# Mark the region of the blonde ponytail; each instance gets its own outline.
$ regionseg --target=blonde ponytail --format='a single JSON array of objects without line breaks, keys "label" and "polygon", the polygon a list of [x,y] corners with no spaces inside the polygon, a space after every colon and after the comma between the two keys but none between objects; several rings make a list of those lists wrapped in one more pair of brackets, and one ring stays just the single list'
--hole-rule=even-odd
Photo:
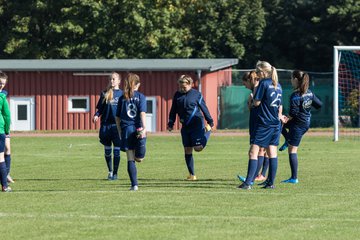
[{"label": "blonde ponytail", "polygon": [[256,65],[256,72],[259,73],[263,73],[263,76],[266,78],[270,78],[272,79],[272,83],[276,90],[278,83],[278,76],[277,71],[275,67],[271,66],[271,64],[265,61],[258,61]]},{"label": "blonde ponytail", "polygon": [[275,88],[276,89],[277,89],[278,81],[278,76],[276,68],[272,66],[271,68],[272,70],[271,79],[272,77],[272,82]]}]

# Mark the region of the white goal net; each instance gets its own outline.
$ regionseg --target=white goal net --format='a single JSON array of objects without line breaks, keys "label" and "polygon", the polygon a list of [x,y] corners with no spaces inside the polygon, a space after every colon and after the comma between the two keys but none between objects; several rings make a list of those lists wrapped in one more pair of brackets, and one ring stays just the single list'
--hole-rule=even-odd
[{"label": "white goal net", "polygon": [[340,137],[349,137],[357,139],[360,139],[360,103],[360,46],[334,46],[334,141],[338,141]]}]

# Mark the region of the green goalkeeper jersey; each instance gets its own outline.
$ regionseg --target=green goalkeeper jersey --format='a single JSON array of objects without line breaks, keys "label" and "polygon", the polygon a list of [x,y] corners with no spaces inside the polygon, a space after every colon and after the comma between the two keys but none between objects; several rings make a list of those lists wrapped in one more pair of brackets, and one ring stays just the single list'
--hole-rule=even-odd
[{"label": "green goalkeeper jersey", "polygon": [[10,130],[10,112],[8,103],[6,97],[6,95],[2,93],[0,93],[0,134],[9,134]]}]

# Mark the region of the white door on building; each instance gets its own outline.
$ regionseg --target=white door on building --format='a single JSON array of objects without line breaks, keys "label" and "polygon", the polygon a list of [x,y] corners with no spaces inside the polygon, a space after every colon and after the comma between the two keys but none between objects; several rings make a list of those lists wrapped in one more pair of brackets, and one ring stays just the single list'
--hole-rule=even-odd
[{"label": "white door on building", "polygon": [[11,97],[10,100],[11,125],[11,130],[16,131],[26,131],[35,130],[35,104],[34,97]]},{"label": "white door on building", "polygon": [[146,123],[146,125],[147,131],[151,132],[155,132],[156,130],[156,97],[146,97],[147,103]]}]

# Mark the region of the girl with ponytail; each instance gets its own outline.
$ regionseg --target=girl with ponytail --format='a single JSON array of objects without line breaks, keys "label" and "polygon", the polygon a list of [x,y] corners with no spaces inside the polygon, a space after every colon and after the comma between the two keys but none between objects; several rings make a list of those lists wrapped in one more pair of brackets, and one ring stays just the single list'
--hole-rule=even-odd
[{"label": "girl with ponytail", "polygon": [[140,86],[140,80],[139,76],[133,73],[129,73],[124,82],[124,95],[119,99],[116,117],[116,124],[122,143],[121,150],[126,152],[128,163],[128,173],[130,178],[131,184],[130,190],[137,191],[138,189],[137,170],[135,162],[140,162],[144,160],[146,149],[146,97],[140,92],[138,90]]},{"label": "girl with ponytail", "polygon": [[281,182],[287,183],[298,184],[298,165],[297,150],[303,136],[308,130],[310,126],[311,114],[311,107],[315,107],[317,109],[321,108],[322,103],[316,96],[309,88],[309,81],[310,79],[308,74],[304,72],[299,70],[295,70],[292,74],[291,82],[294,90],[290,97],[290,107],[288,119],[287,123],[283,126],[282,133],[285,138],[285,143],[280,147],[279,151],[283,151],[288,147],[289,160],[291,171],[291,177],[288,179]]},{"label": "girl with ponytail", "polygon": [[[109,78],[109,82],[106,89],[100,94],[100,98],[97,104],[97,110],[93,118],[93,122],[96,123],[101,116],[101,123],[100,127],[99,134],[100,143],[104,145],[104,154],[106,163],[108,170],[107,180],[115,180],[119,177],[117,175],[120,162],[120,140],[118,132],[116,127],[115,116],[117,110],[117,106],[119,98],[121,97],[123,93],[120,87],[121,78],[119,74],[115,72],[112,72]],[[113,160],[112,157],[112,152],[113,154]]]},{"label": "girl with ponytail", "polygon": [[244,189],[251,189],[252,182],[256,174],[258,163],[259,151],[261,148],[265,148],[269,157],[269,177],[263,184],[265,189],[271,189],[275,188],[275,180],[277,169],[278,160],[277,155],[277,147],[279,143],[281,122],[286,120],[282,114],[282,91],[281,86],[278,82],[278,77],[276,68],[272,66],[267,62],[263,61],[257,62],[255,71],[260,81],[253,98],[253,106],[258,108],[257,111],[258,113],[255,120],[256,124],[253,130],[253,140],[250,147],[249,154],[248,170],[246,180],[237,188]]}]

